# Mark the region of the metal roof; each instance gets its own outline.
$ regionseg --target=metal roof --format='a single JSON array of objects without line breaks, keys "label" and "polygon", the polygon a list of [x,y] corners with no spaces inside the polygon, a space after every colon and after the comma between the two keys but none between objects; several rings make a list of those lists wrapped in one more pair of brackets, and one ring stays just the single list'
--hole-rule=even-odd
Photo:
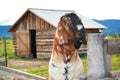
[{"label": "metal roof", "polygon": [[73,10],[57,10],[43,9],[37,9],[29,8],[28,10],[30,11],[41,18],[53,25],[53,26],[57,27],[57,25],[59,21],[61,16],[65,15],[67,13],[76,13],[81,19],[85,28],[92,29],[102,29],[106,28],[106,27],[92,20],[85,17],[78,13]]}]

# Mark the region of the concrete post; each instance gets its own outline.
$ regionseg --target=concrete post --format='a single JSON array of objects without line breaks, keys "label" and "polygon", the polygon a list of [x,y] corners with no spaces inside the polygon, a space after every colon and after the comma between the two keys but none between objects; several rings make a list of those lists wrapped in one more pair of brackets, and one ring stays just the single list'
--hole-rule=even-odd
[{"label": "concrete post", "polygon": [[87,51],[88,55],[87,53],[88,67],[88,72],[87,79],[90,80],[96,80],[100,78],[104,78],[105,76],[104,60],[103,54],[104,50],[104,36],[102,34],[98,33],[92,33],[88,34],[88,41],[87,45],[88,45],[87,49],[88,53]]},{"label": "concrete post", "polygon": [[110,74],[111,70],[111,56],[112,55],[108,54],[108,41],[106,39],[104,42],[104,60],[105,72],[105,76],[107,77],[111,77],[111,72]]}]

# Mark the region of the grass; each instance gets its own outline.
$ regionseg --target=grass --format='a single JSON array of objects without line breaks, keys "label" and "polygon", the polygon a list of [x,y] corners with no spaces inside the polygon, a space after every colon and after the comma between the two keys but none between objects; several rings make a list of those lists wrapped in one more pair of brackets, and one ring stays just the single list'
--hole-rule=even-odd
[{"label": "grass", "polygon": [[115,54],[113,55],[112,56],[112,62],[111,60],[112,64],[112,71],[119,70],[120,70],[120,54]]},{"label": "grass", "polygon": [[[13,56],[12,49],[12,40],[11,39],[7,39],[6,41],[6,45],[7,53],[9,53],[8,56],[9,57]],[[0,58],[4,57],[4,54],[2,48],[2,39],[0,39]]]},{"label": "grass", "polygon": [[106,39],[120,39],[120,35],[116,36],[117,35],[113,35],[111,36],[105,36]]},{"label": "grass", "polygon": [[[13,51],[14,50],[13,47],[12,43],[12,39],[6,39],[6,46],[7,58],[10,59],[20,59],[21,57],[15,55]],[[2,46],[2,39],[0,39],[0,58],[4,58],[4,56]]]},{"label": "grass", "polygon": [[[12,39],[7,39],[6,42],[6,46],[8,55],[8,59],[23,59],[23,58],[16,56],[15,56],[13,52]],[[27,72],[33,74],[39,75],[44,77],[48,77],[48,66],[46,66],[44,67],[32,70],[28,70]],[[120,54],[113,54],[112,57],[112,71],[119,70],[120,70]],[[81,54],[80,56],[82,59],[84,65],[85,73],[86,75],[87,71],[87,62],[86,57],[87,59],[86,55],[87,56],[86,54]],[[2,49],[2,43],[0,38],[0,58],[4,58],[4,55]],[[41,60],[40,58],[39,60]]]},{"label": "grass", "polygon": [[29,73],[42,76],[47,77],[48,77],[48,68],[49,70],[48,66],[46,66],[35,70],[31,70],[27,71]]}]

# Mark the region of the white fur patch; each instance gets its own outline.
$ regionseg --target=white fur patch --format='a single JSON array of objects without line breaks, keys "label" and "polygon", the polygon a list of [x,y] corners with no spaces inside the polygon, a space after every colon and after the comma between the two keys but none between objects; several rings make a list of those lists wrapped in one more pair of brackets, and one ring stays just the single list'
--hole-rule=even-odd
[{"label": "white fur patch", "polygon": [[[55,62],[53,58],[52,60],[53,56],[50,60],[49,67],[49,73],[52,77],[53,78],[55,79],[53,80],[65,80],[66,76],[67,75],[68,79],[69,80],[79,80],[75,78],[79,77],[78,76],[83,74],[84,70],[84,68],[81,60],[78,56],[76,59],[76,61],[72,62],[70,62],[67,64],[62,61],[61,61],[58,63]],[[65,75],[63,75],[65,72],[65,68],[68,67],[68,74]],[[55,66],[55,67],[52,65],[53,63]],[[68,59],[70,57],[69,55]]]},{"label": "white fur patch", "polygon": [[77,30],[81,30],[83,27],[82,25],[77,25]]},{"label": "white fur patch", "polygon": [[63,39],[62,35],[60,38],[61,39]]},{"label": "white fur patch", "polygon": [[58,30],[61,30],[62,28],[63,27],[59,27]]}]

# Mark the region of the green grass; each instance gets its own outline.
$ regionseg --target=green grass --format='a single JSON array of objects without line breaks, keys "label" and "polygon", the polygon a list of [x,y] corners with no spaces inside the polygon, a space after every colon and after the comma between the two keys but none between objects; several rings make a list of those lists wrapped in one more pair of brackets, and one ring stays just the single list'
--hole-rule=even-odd
[{"label": "green grass", "polygon": [[120,33],[119,35],[114,35],[110,37],[112,38],[120,38]]},{"label": "green grass", "polygon": [[120,39],[120,35],[116,36],[117,35],[114,35],[110,36],[105,36],[105,38],[110,39]]},{"label": "green grass", "polygon": [[[12,40],[11,39],[7,39],[6,42],[6,49],[8,54],[9,52],[8,56],[13,56],[12,51]],[[4,57],[2,46],[2,40],[0,38],[0,58]]]},{"label": "green grass", "polygon": [[112,56],[112,62],[111,60],[112,64],[112,71],[119,70],[120,70],[120,54],[115,54],[113,55]]},{"label": "green grass", "polygon": [[[20,59],[21,57],[15,55],[13,49],[14,51],[12,43],[12,39],[6,39],[6,50],[8,59]],[[2,40],[0,38],[0,58],[4,58],[4,56],[2,46]]]},{"label": "green grass", "polygon": [[48,66],[43,67],[38,69],[26,71],[29,73],[42,76],[47,77],[48,77]]}]

